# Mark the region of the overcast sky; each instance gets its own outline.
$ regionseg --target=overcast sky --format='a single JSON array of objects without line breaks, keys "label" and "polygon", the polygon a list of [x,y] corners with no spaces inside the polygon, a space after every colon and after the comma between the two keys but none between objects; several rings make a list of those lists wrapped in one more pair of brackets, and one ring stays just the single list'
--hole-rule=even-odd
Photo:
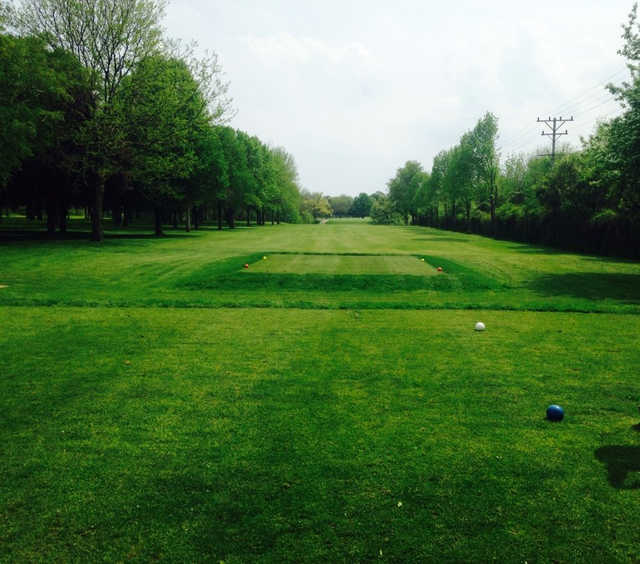
[{"label": "overcast sky", "polygon": [[169,36],[198,42],[200,48],[218,52],[238,114],[230,124],[272,145],[283,146],[296,160],[303,188],[331,195],[383,191],[387,181],[406,160],[418,160],[429,171],[435,154],[453,145],[488,110],[498,116],[501,154],[547,148],[549,138],[541,138],[537,117],[575,115],[564,140],[578,146],[580,135],[589,135],[598,118],[615,116],[618,106],[603,87],[609,81],[619,82],[628,75],[622,58],[616,52],[621,46],[621,28],[632,6],[631,0],[484,1],[372,0],[172,0],[165,23]]}]

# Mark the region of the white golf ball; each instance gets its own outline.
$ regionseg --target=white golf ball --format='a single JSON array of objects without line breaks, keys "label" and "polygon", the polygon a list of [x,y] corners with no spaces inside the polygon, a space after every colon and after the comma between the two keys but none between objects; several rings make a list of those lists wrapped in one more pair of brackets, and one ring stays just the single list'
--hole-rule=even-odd
[{"label": "white golf ball", "polygon": [[475,326],[475,330],[478,331],[484,331],[486,327],[485,328],[485,324],[481,322],[477,322]]}]

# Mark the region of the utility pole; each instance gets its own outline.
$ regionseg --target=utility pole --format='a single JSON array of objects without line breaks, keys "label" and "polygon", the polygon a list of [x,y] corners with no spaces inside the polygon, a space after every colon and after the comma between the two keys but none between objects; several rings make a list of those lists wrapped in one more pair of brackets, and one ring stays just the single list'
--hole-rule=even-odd
[{"label": "utility pole", "polygon": [[551,131],[552,132],[542,131],[542,136],[552,136],[552,152],[549,154],[537,155],[540,156],[550,156],[553,162],[555,158],[556,146],[556,138],[563,135],[568,135],[568,130],[561,132],[558,131],[565,123],[574,121],[573,115],[571,118],[563,118],[562,116],[559,118],[553,117],[555,118],[548,117],[548,120],[537,118],[537,123],[543,123],[548,126]]}]

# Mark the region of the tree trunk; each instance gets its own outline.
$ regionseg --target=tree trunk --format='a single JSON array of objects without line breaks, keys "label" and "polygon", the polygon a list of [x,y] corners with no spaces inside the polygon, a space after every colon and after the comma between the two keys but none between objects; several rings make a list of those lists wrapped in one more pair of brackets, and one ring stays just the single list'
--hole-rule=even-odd
[{"label": "tree trunk", "polygon": [[230,208],[226,208],[226,219],[228,226],[230,229],[234,229],[235,225],[234,210]]},{"label": "tree trunk", "polygon": [[67,232],[67,218],[68,210],[64,204],[61,204],[59,210],[59,230],[62,234]]},{"label": "tree trunk", "polygon": [[186,214],[185,228],[186,232],[190,232],[191,230],[191,209],[189,205],[187,205]]},{"label": "tree trunk", "polygon": [[496,207],[496,195],[492,188],[492,193],[490,199],[490,210],[492,227],[493,227],[495,232]]},{"label": "tree trunk", "polygon": [[251,220],[250,207],[247,207],[246,211],[246,215],[247,221],[246,219],[247,227],[249,227],[251,226]]},{"label": "tree trunk", "polygon": [[124,208],[123,220],[122,225],[124,227],[128,227],[130,222],[130,210],[129,206],[125,203]]},{"label": "tree trunk", "polygon": [[199,209],[196,205],[193,208],[193,216],[194,230],[198,230],[200,226],[200,216]]},{"label": "tree trunk", "polygon": [[155,227],[155,235],[158,236],[163,236],[164,234],[162,228],[162,211],[157,205],[154,209]]},{"label": "tree trunk", "polygon": [[218,200],[217,205],[217,218],[218,230],[222,230],[223,228],[223,217],[222,202]]},{"label": "tree trunk", "polygon": [[114,228],[119,228],[122,223],[122,211],[120,203],[118,203],[113,205],[112,212],[112,224]]},{"label": "tree trunk", "polygon": [[93,207],[91,215],[92,230],[91,237],[91,241],[102,242],[104,241],[103,221],[102,223],[104,198],[105,182],[104,176],[98,175],[95,188]]},{"label": "tree trunk", "polygon": [[275,210],[272,210],[271,217],[271,224],[274,225],[275,223]]},{"label": "tree trunk", "polygon": [[50,196],[47,201],[47,231],[49,235],[53,235],[55,233],[57,224],[57,203],[54,201],[52,196]]}]

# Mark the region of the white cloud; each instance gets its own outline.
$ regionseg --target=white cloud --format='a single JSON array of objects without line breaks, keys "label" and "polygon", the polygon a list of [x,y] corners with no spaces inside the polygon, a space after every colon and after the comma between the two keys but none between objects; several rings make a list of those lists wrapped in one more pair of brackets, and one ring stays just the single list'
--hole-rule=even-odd
[{"label": "white cloud", "polygon": [[534,119],[554,112],[576,114],[567,139],[577,145],[579,135],[589,134],[598,116],[613,114],[616,105],[606,101],[605,81],[625,65],[616,52],[621,45],[621,27],[631,6],[631,0],[540,0],[535,8],[512,0],[457,0],[456,4],[421,0],[325,0],[321,2],[233,0],[173,0],[168,9],[167,28],[175,35],[198,40],[201,46],[219,52],[239,113],[232,124],[273,144],[283,145],[297,160],[303,185],[329,194],[371,192],[381,188],[406,160],[417,159],[428,169],[436,152],[451,146],[488,110],[498,115],[503,151],[527,150],[546,144]]},{"label": "white cloud", "polygon": [[249,48],[264,64],[273,65],[278,65],[294,63],[303,64],[309,64],[320,58],[332,64],[349,64],[355,62],[364,62],[370,59],[370,54],[366,47],[358,42],[351,42],[344,44],[334,44],[313,37],[298,37],[289,33],[279,33],[279,34],[263,36],[248,35],[242,38]]}]

